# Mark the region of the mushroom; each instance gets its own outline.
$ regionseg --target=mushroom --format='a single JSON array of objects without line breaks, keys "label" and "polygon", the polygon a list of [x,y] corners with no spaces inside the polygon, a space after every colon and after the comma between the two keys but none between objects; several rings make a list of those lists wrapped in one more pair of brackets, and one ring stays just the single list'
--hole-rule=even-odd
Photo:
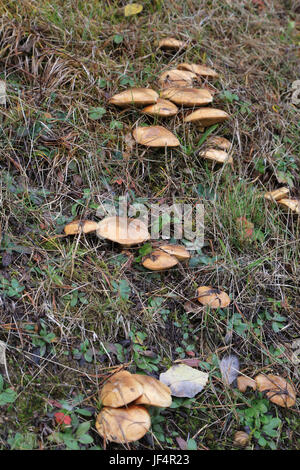
[{"label": "mushroom", "polygon": [[229,296],[225,292],[220,290],[216,288],[212,288],[211,286],[200,286],[197,290],[198,301],[203,305],[207,305],[211,308],[215,309],[216,308],[224,308],[229,305],[231,301]]},{"label": "mushroom", "polygon": [[173,267],[178,264],[178,259],[161,250],[157,249],[148,255],[144,257],[142,264],[146,268],[153,271],[161,271],[166,270]]},{"label": "mushroom", "polygon": [[140,106],[144,106],[156,103],[159,96],[158,93],[151,89],[147,88],[132,88],[126,90],[111,97],[108,102],[109,104],[113,104],[120,107],[126,107],[131,105]]},{"label": "mushroom", "polygon": [[192,85],[193,84],[193,80],[197,78],[197,75],[191,72],[182,70],[173,69],[168,71],[163,72],[159,79],[159,83],[162,88],[177,87],[187,87]]},{"label": "mushroom", "polygon": [[201,76],[210,77],[214,78],[218,77],[218,73],[214,70],[204,65],[196,64],[181,63],[176,67],[180,70],[184,70],[189,71]]},{"label": "mushroom", "polygon": [[170,388],[158,380],[152,377],[144,375],[134,374],[133,377],[141,384],[143,388],[143,392],[141,396],[135,400],[134,404],[138,405],[142,404],[152,406],[161,407],[163,408],[171,406],[172,401]]},{"label": "mushroom", "polygon": [[223,150],[228,150],[230,149],[232,144],[231,143],[230,141],[223,137],[217,136],[210,136],[206,141],[206,143],[210,146],[215,146]]},{"label": "mushroom", "polygon": [[147,227],[141,220],[124,217],[113,216],[111,217],[107,217],[101,220],[98,225],[97,232],[96,232],[98,237],[107,239],[116,242],[125,247],[128,247],[142,243],[150,239],[150,235]]},{"label": "mushroom", "polygon": [[161,245],[160,244],[159,249],[169,254],[170,255],[175,256],[179,261],[183,261],[188,259],[190,258],[190,254],[186,249],[186,248],[180,245],[175,245],[169,244],[167,245]]},{"label": "mushroom", "polygon": [[243,392],[244,393],[248,387],[252,388],[255,392],[256,388],[256,381],[253,379],[247,376],[246,376],[241,375],[237,377],[237,384],[239,391]]},{"label": "mushroom", "polygon": [[177,50],[184,49],[187,47],[187,43],[183,41],[177,40],[176,38],[168,37],[160,40],[158,44],[158,48],[165,50]]},{"label": "mushroom", "polygon": [[123,444],[135,441],[141,439],[148,431],[151,425],[151,421],[149,413],[143,406],[131,405],[125,408],[117,408],[106,407],[101,410],[96,419],[96,428],[99,434],[105,439],[114,442]]},{"label": "mushroom", "polygon": [[278,203],[282,205],[286,208],[287,208],[293,212],[294,212],[299,215],[300,213],[300,201],[296,199],[283,198],[283,199],[278,200]]},{"label": "mushroom", "polygon": [[264,198],[265,196],[265,199],[273,201],[277,201],[282,199],[286,196],[288,196],[290,191],[288,187],[282,187],[273,191],[265,193]]},{"label": "mushroom", "polygon": [[87,233],[94,231],[96,231],[98,228],[99,223],[94,221],[88,220],[79,221],[81,220],[75,220],[68,224],[64,227],[64,231],[66,235],[74,235],[80,233],[80,232]]},{"label": "mushroom", "polygon": [[145,107],[141,112],[145,114],[154,116],[163,117],[173,116],[177,114],[178,110],[177,106],[175,104],[168,100],[161,99],[159,98],[155,104]]},{"label": "mushroom", "polygon": [[262,374],[258,374],[255,379],[257,385],[257,389],[261,392],[266,392],[266,395],[269,400],[279,406],[288,408],[294,405],[296,401],[296,392],[292,384],[288,383],[283,377],[276,375],[270,374],[266,375]]},{"label": "mushroom", "polygon": [[237,431],[234,436],[234,442],[233,440],[234,445],[241,447],[245,447],[248,443],[250,439],[250,437],[246,432],[242,431]]},{"label": "mushroom", "polygon": [[210,92],[206,89],[184,88],[171,87],[166,89],[162,90],[160,94],[161,98],[168,99],[178,105],[187,106],[199,106],[207,104],[212,102],[213,98]]},{"label": "mushroom", "polygon": [[122,371],[117,373],[108,379],[100,391],[100,400],[104,406],[108,406],[112,408],[118,408],[126,405],[132,402],[142,395],[143,391],[142,385],[135,379],[133,375],[126,371]]},{"label": "mushroom", "polygon": [[161,126],[151,126],[147,127],[137,127],[133,132],[133,136],[138,143],[150,147],[175,147],[180,145],[180,143],[176,136],[168,130]]},{"label": "mushroom", "polygon": [[207,149],[207,150],[199,152],[199,156],[209,160],[214,161],[218,163],[228,163],[232,164],[233,163],[233,159],[231,155],[222,150],[212,149]]},{"label": "mushroom", "polygon": [[206,107],[197,110],[193,112],[184,118],[184,122],[196,122],[203,127],[207,127],[212,125],[218,123],[222,122],[229,118],[229,115],[224,111],[219,109]]}]

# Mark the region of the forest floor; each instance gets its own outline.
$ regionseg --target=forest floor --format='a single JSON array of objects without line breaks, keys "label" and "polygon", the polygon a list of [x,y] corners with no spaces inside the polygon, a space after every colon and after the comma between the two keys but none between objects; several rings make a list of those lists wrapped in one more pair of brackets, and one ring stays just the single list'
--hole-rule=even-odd
[{"label": "forest floor", "polygon": [[[299,217],[263,197],[264,193],[288,185],[292,197],[299,198],[299,108],[292,101],[294,81],[299,80],[299,2],[262,0],[165,0],[141,0],[143,12],[126,18],[122,8],[128,1],[68,0],[0,0],[0,79],[7,82],[6,106],[0,105],[1,237],[0,266],[0,340],[7,348],[0,355],[0,449],[103,449],[103,441],[95,429],[95,417],[101,407],[97,390],[110,374],[123,366],[128,370],[158,377],[176,361],[189,361],[210,375],[206,387],[194,398],[174,398],[172,407],[152,413],[152,429],[142,440],[129,444],[129,449],[234,449],[234,433],[239,430],[249,433],[248,449],[299,449],[299,403],[289,409],[276,406],[258,391],[240,392],[234,383],[229,387],[223,382],[218,362],[229,353],[238,357],[242,374],[252,377],[259,373],[280,375],[297,387],[300,379],[294,345],[299,335]],[[180,140],[180,148],[156,149],[134,145],[129,133],[137,125],[150,125],[154,120],[135,109],[122,110],[108,104],[108,97],[129,87],[149,87],[159,90],[158,76],[182,62],[203,63],[219,71],[219,79],[204,83],[214,91],[214,105],[228,112],[231,119],[208,131],[231,140],[234,165],[213,166],[198,155],[205,147],[208,134],[183,121],[181,113],[163,122]],[[151,273],[141,265],[142,255],[158,241],[126,250],[92,234],[64,237],[64,225],[76,218],[97,220],[97,208],[105,203],[117,204],[118,197],[126,195],[130,204],[205,204],[205,238],[203,248],[193,252],[190,261],[163,273]],[[228,308],[212,310],[193,302],[199,285],[222,288],[232,300]],[[169,35],[188,42],[188,48],[168,55],[157,48],[159,39]],[[246,236],[237,221],[240,217],[254,225]],[[65,428],[57,423],[57,411],[67,416]],[[119,450],[122,446],[111,443],[106,448]]]}]

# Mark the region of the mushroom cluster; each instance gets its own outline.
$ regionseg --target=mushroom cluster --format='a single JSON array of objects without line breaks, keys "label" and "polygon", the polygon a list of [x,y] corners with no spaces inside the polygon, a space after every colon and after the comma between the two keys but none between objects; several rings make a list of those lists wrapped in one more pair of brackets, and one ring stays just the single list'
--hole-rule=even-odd
[{"label": "mushroom cluster", "polygon": [[186,248],[180,245],[165,244],[160,246],[149,254],[144,257],[142,263],[144,267],[150,270],[155,271],[163,271],[171,268],[177,265],[179,261],[184,261],[189,259],[190,255]]},{"label": "mushroom cluster", "polygon": [[[180,63],[174,68],[164,71],[158,79],[159,93],[150,88],[134,88],[128,89],[114,95],[109,99],[108,103],[122,108],[131,106],[142,107],[141,113],[158,118],[165,118],[175,116],[179,111],[179,107],[193,110],[183,117],[183,122],[196,124],[202,129],[229,119],[229,115],[223,110],[206,106],[212,103],[213,99],[214,89],[207,86],[206,82],[200,88],[202,80],[214,79],[218,77],[218,73],[213,69],[202,64],[186,63]],[[148,147],[179,147],[180,143],[177,137],[166,127],[159,125],[151,126],[137,126],[132,133],[134,140],[140,145]],[[233,163],[232,156],[227,154],[224,149],[219,150],[212,147],[200,153],[200,157],[220,163]],[[158,47],[164,51],[172,52],[187,48],[187,43],[168,37],[159,41]],[[214,145],[218,146],[217,140]]]},{"label": "mushroom cluster", "polygon": [[91,220],[79,221],[73,221],[64,227],[64,231],[66,235],[73,235],[81,233],[88,233],[94,231],[99,238],[103,238],[119,244],[126,248],[142,243],[150,239],[150,235],[147,226],[139,219],[135,219],[124,217],[112,216],[110,217],[106,217],[99,222],[89,221]]},{"label": "mushroom cluster", "polygon": [[149,412],[147,407],[151,406],[163,408],[169,407],[172,403],[171,392],[167,386],[158,380],[149,376],[137,374],[132,374],[125,370],[117,373],[108,379],[100,391],[100,397],[103,407],[96,419],[96,428],[99,434],[106,440],[123,444],[138,440],[147,433],[151,426],[151,421]]}]

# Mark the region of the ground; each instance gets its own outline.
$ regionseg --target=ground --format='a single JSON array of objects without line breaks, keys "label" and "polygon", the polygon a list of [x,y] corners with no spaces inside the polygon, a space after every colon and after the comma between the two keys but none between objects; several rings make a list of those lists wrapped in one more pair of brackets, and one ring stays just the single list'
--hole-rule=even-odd
[{"label": "ground", "polygon": [[[292,197],[299,197],[299,107],[292,102],[293,82],[299,79],[299,4],[295,1],[249,0],[180,0],[140,0],[144,10],[136,16],[124,17],[123,7],[128,1],[7,0],[0,2],[0,78],[7,83],[7,105],[0,107],[1,130],[0,167],[1,171],[0,340],[6,344],[6,360],[1,354],[0,408],[0,449],[27,449],[104,448],[103,442],[95,429],[95,417],[101,406],[97,391],[108,375],[124,366],[130,371],[158,375],[170,367],[175,360],[196,359],[196,367],[209,373],[209,383],[194,399],[175,398],[171,408],[152,412],[152,431],[139,441],[128,445],[132,449],[234,449],[234,433],[239,430],[249,432],[248,449],[299,449],[299,403],[289,409],[278,407],[257,391],[239,392],[234,383],[229,388],[222,381],[218,362],[227,354],[237,355],[242,373],[253,377],[259,372],[280,375],[298,386],[299,374],[293,346],[299,335],[299,286],[298,217],[264,198],[264,193],[284,185],[289,187]],[[178,149],[151,149],[131,144],[130,131],[138,124],[152,124],[153,120],[132,109],[121,110],[106,103],[111,95],[132,86],[150,86],[157,90],[160,73],[181,62],[203,63],[219,71],[219,78],[208,83],[215,92],[214,105],[229,112],[230,120],[208,131],[232,141],[234,165],[214,166],[199,157],[199,150],[205,148],[207,136],[195,126],[182,124],[182,113],[164,123],[181,140]],[[63,226],[74,218],[97,220],[97,207],[104,202],[113,202],[125,194],[131,203],[204,203],[205,213],[205,246],[193,254],[190,261],[163,273],[151,273],[141,266],[141,258],[150,245],[125,250],[92,234],[64,237]],[[232,300],[228,309],[208,310],[194,302],[198,285],[211,285],[226,291]],[[158,40],[169,35],[188,42],[188,49],[168,55],[157,49]],[[254,224],[247,236],[236,219],[240,218]],[[58,411],[67,416],[65,425],[59,424]],[[107,444],[108,449],[121,449],[117,444]]]}]

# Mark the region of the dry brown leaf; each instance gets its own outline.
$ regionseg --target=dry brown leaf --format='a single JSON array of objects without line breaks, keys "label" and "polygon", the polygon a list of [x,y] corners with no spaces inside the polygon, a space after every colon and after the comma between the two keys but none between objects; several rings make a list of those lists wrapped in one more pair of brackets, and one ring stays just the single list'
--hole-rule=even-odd
[{"label": "dry brown leaf", "polygon": [[237,379],[237,385],[239,390],[244,393],[248,387],[252,388],[255,392],[257,386],[256,385],[256,381],[250,377],[241,375]]},{"label": "dry brown leaf", "polygon": [[288,383],[283,377],[276,375],[270,374],[268,375],[260,374],[255,377],[257,388],[260,392],[265,392],[268,399],[279,406],[284,407],[290,407],[294,405],[296,400],[296,392],[292,384]]}]

